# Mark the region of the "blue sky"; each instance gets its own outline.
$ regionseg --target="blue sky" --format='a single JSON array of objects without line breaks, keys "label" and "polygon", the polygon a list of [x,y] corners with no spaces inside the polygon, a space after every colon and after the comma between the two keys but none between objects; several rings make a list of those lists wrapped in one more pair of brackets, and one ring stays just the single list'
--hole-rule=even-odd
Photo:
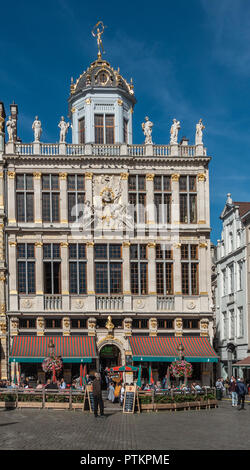
[{"label": "blue sky", "polygon": [[0,100],[4,101],[7,114],[13,99],[19,105],[19,121],[18,134],[24,142],[30,142],[33,137],[31,126],[36,114],[41,119],[43,130],[42,140],[46,142],[58,141],[58,123],[61,115],[67,116],[67,102],[71,76],[76,79],[97,56],[96,40],[91,36],[91,29],[98,20],[102,20],[107,27],[103,40],[106,53],[105,57],[115,69],[118,65],[123,76],[129,80],[133,77],[137,102],[133,116],[134,143],[143,143],[141,124],[147,114],[154,123],[153,142],[159,144],[168,144],[170,126],[174,117],[181,121],[180,137],[184,135],[194,144],[195,125],[201,117],[205,125],[204,143],[212,160],[210,165],[211,221],[213,243],[220,237],[221,226],[219,216],[224,206],[227,192],[231,192],[233,200],[250,201],[249,181],[250,169],[250,113],[249,109],[250,49],[250,0],[175,0],[133,2],[129,0],[121,3],[114,1],[56,0],[37,2],[15,1],[1,3],[0,55],[1,59],[0,76]]}]

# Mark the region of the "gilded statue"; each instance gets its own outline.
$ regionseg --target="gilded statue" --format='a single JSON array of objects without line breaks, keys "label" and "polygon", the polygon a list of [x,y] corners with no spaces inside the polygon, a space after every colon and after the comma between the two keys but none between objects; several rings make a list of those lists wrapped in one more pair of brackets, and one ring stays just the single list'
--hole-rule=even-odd
[{"label": "gilded statue", "polygon": [[112,322],[112,318],[109,314],[108,318],[108,322],[107,320],[105,327],[109,330],[113,330],[114,328],[114,324]]},{"label": "gilded statue", "polygon": [[[103,47],[102,38],[103,37],[101,37],[104,31],[105,27],[102,21],[98,21],[98,22],[94,27],[92,31],[92,33],[93,37],[97,37],[98,54],[98,58],[101,59],[103,53],[104,54],[105,52]],[[102,53],[101,52],[102,49]]]}]

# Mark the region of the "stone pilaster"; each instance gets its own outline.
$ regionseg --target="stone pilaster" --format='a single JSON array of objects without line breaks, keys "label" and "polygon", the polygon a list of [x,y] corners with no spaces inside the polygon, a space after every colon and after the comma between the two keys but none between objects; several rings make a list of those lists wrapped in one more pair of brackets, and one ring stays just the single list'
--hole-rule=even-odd
[{"label": "stone pilaster", "polygon": [[155,256],[155,248],[156,244],[153,242],[149,242],[147,246],[148,252],[148,291],[149,295],[156,295],[156,275]]},{"label": "stone pilaster", "polygon": [[61,278],[62,300],[62,306],[64,311],[69,309],[69,265],[68,258],[69,260],[68,253],[68,242],[65,241],[60,243],[61,249]]},{"label": "stone pilaster", "polygon": [[19,309],[18,308],[18,302],[17,281],[17,268],[16,257],[17,259],[16,246],[17,244],[15,239],[11,239],[10,241],[9,239],[9,294],[10,298],[9,299],[10,303],[9,307],[11,311]]},{"label": "stone pilaster", "polygon": [[154,236],[155,215],[154,198],[154,176],[156,176],[152,173],[146,175],[146,188],[147,214],[146,219],[150,233],[150,236]]},{"label": "stone pilaster", "polygon": [[62,325],[63,327],[63,336],[70,336],[71,331],[70,326],[70,319],[67,315],[66,317],[63,317]]},{"label": "stone pilaster", "polygon": [[10,320],[10,335],[11,337],[16,336],[18,336],[19,332],[19,319],[16,317],[11,317]]},{"label": "stone pilaster", "polygon": [[60,199],[61,203],[60,205],[60,209],[61,221],[60,219],[61,224],[68,224],[68,220],[67,205],[66,200],[67,202],[67,173],[59,173],[60,187]]},{"label": "stone pilaster", "polygon": [[95,336],[96,334],[96,318],[92,317],[91,316],[88,320],[88,336]]},{"label": "stone pilaster", "polygon": [[206,318],[202,318],[200,321],[200,336],[203,337],[209,337],[209,320]]},{"label": "stone pilaster", "polygon": [[149,336],[157,336],[158,329],[157,318],[155,317],[153,317],[149,319]]},{"label": "stone pilaster", "polygon": [[132,318],[126,317],[123,322],[124,334],[124,336],[131,336],[132,334]]},{"label": "stone pilaster", "polygon": [[42,224],[42,196],[41,192],[42,188],[41,181],[42,177],[42,173],[40,172],[34,172],[33,175],[34,195],[34,220],[36,224]]},{"label": "stone pilaster", "polygon": [[38,317],[37,318],[36,324],[37,332],[37,336],[44,336],[45,328],[45,321],[44,317],[40,316]]},{"label": "stone pilaster", "polygon": [[9,170],[7,174],[8,176],[8,224],[11,225],[16,225],[16,209],[15,205],[16,201],[15,192],[15,171],[11,170]]},{"label": "stone pilaster", "polygon": [[35,265],[36,275],[36,305],[38,310],[43,310],[43,297],[44,293],[43,278],[43,244],[41,240],[35,242],[35,253],[36,261]]},{"label": "stone pilaster", "polygon": [[197,177],[197,197],[198,203],[197,212],[197,218],[198,224],[206,224],[206,210],[205,206],[206,202],[205,188],[206,176],[204,173],[199,173]]},{"label": "stone pilaster", "polygon": [[181,337],[183,332],[183,322],[181,317],[177,317],[179,318],[175,318],[174,322],[175,336],[177,337]]},{"label": "stone pilaster", "polygon": [[171,175],[172,195],[171,214],[171,223],[174,225],[179,225],[180,216],[179,199],[179,181],[180,175],[178,174],[173,174]]},{"label": "stone pilaster", "polygon": [[123,244],[122,250],[123,262],[122,266],[123,272],[123,284],[124,304],[124,310],[130,310],[131,308],[131,295],[130,274],[130,242],[128,241],[124,241]]}]

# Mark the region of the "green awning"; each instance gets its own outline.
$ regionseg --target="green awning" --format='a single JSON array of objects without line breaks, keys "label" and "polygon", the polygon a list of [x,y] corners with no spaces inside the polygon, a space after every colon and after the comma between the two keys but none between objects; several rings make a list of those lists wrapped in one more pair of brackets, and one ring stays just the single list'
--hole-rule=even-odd
[{"label": "green awning", "polygon": [[191,362],[218,362],[218,358],[207,337],[165,337],[157,336],[153,337],[147,336],[133,336],[129,338],[130,345],[132,352],[132,357],[134,362],[171,362],[179,360],[178,346],[181,343],[184,348],[184,352],[183,354],[186,361]]},{"label": "green awning", "polygon": [[26,362],[41,363],[45,358],[49,356],[49,344],[51,340],[55,346],[55,355],[61,357],[64,363],[86,363],[92,362],[92,359],[97,357],[94,338],[86,336],[40,336],[42,337],[34,336],[18,336],[14,337],[9,359],[9,362]]}]

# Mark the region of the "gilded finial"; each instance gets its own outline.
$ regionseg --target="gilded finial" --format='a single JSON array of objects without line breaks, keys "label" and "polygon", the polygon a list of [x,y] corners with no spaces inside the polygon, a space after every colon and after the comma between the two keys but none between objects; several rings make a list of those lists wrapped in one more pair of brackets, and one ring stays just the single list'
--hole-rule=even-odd
[{"label": "gilded finial", "polygon": [[98,59],[99,61],[102,57],[102,53],[104,54],[105,52],[103,46],[102,39],[101,37],[106,27],[103,23],[102,21],[98,21],[96,25],[93,27],[92,32],[93,37],[97,37],[98,55]]}]

